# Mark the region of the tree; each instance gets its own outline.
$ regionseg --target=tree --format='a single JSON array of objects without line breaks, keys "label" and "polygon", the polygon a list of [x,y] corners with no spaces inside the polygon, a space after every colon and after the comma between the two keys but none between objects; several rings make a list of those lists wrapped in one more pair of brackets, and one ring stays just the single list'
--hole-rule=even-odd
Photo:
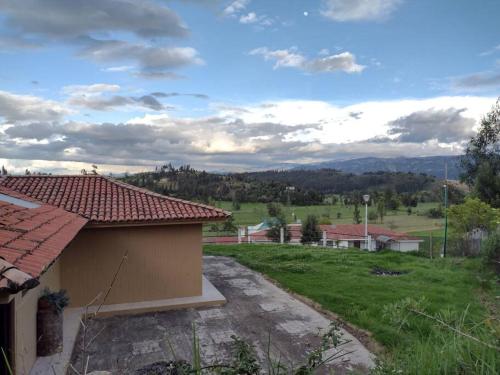
[{"label": "tree", "polygon": [[3,166],[5,165],[2,165],[1,171],[1,175],[7,175],[8,173],[7,169]]},{"label": "tree", "polygon": [[240,210],[241,206],[240,202],[238,200],[235,195],[233,198],[232,202],[232,206],[233,210],[238,211]]},{"label": "tree", "polygon": [[498,226],[500,218],[498,210],[477,198],[467,198],[463,204],[451,206],[448,210],[448,215],[450,230],[461,235],[468,233],[475,229],[481,229],[487,231],[491,231]]},{"label": "tree", "polygon": [[383,197],[380,197],[378,201],[377,200],[377,205],[376,210],[377,208],[377,213],[381,223],[383,223],[383,219],[385,215],[385,202]]},{"label": "tree", "polygon": [[270,217],[278,217],[283,215],[282,208],[280,204],[278,203],[271,202],[267,204],[267,208],[268,214]]},{"label": "tree", "polygon": [[500,96],[492,109],[481,121],[481,125],[477,134],[471,138],[467,146],[465,154],[461,161],[463,172],[460,179],[474,189],[474,194],[482,200],[496,208],[500,208],[500,106]]},{"label": "tree", "polygon": [[302,230],[301,243],[306,244],[315,243],[320,241],[322,236],[318,223],[318,218],[314,215],[308,215],[305,222],[302,225]]},{"label": "tree", "polygon": [[362,222],[360,212],[358,203],[355,203],[354,206],[353,218],[353,222],[356,224],[360,224]]},{"label": "tree", "polygon": [[224,232],[235,232],[239,229],[238,228],[234,223],[234,219],[232,215],[223,223],[223,224],[222,228]]},{"label": "tree", "polygon": [[282,214],[277,217],[273,218],[273,223],[267,232],[267,237],[271,239],[274,242],[280,242],[281,228],[283,228],[284,232],[284,242],[289,242],[291,238],[291,234],[288,228],[285,216]]},{"label": "tree", "polygon": [[463,204],[451,206],[448,210],[448,214],[450,230],[450,253],[463,256],[473,255],[477,255],[479,250],[477,241],[473,240],[482,234],[478,230],[485,232],[493,232],[500,222],[499,210],[492,207],[478,198],[467,198]]}]

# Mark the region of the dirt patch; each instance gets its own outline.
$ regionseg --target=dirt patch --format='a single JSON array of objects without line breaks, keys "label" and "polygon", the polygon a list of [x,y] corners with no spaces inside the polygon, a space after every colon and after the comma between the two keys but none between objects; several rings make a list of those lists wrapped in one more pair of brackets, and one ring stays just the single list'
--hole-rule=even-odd
[{"label": "dirt patch", "polygon": [[377,267],[373,267],[371,273],[378,276],[400,276],[408,273],[408,271],[404,271],[392,270],[386,269],[379,267],[375,266]]}]

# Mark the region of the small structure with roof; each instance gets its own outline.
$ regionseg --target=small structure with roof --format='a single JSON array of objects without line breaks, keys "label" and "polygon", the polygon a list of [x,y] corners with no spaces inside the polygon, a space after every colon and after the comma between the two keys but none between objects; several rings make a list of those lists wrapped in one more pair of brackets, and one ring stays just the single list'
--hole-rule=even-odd
[{"label": "small structure with roof", "polygon": [[225,299],[202,275],[202,223],[225,220],[230,214],[218,208],[165,196],[132,186],[111,178],[95,175],[74,176],[4,176],[0,180],[0,341],[17,373],[28,373],[36,359],[36,316],[38,299],[45,287],[53,290],[66,289],[70,299],[70,307],[80,308],[92,302],[103,305],[100,311],[105,313],[136,312],[224,303]]},{"label": "small structure with roof", "polygon": [[[374,225],[368,225],[368,239],[364,234],[365,229],[364,224],[335,224],[331,225],[319,225],[322,235],[322,239],[315,245],[318,245],[335,248],[358,248],[373,251],[387,249],[404,252],[415,251],[419,251],[419,244],[424,241],[418,237],[411,236],[405,233],[395,231],[382,227]],[[205,238],[205,243],[233,244],[238,242],[263,243],[269,243],[273,241],[267,236],[268,228],[254,231],[248,236],[243,237],[239,239],[233,236]],[[301,224],[288,224],[287,228],[290,234],[290,244],[301,244],[302,228]]]}]

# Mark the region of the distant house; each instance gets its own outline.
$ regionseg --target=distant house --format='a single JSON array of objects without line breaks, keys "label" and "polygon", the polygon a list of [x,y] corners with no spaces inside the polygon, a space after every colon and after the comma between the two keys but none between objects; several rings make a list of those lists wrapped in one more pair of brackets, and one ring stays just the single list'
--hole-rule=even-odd
[{"label": "distant house", "polygon": [[7,353],[18,374],[28,373],[36,359],[36,323],[37,301],[43,289],[47,287],[53,290],[66,289],[70,298],[70,307],[83,307],[100,295],[95,303],[100,303],[115,274],[120,271],[101,311],[108,313],[155,310],[180,306],[192,306],[224,302],[223,296],[206,293],[211,286],[202,274],[202,223],[225,220],[230,214],[222,210],[201,204],[164,196],[102,176],[82,176],[8,176],[0,178],[0,345],[8,349]]},{"label": "distant house", "polygon": [[[397,232],[378,226],[372,225],[368,225],[368,232],[369,240],[367,241],[365,235],[365,228],[364,224],[337,224],[333,225],[320,225],[320,230],[324,239],[317,244],[335,248],[358,248],[372,250],[389,249],[402,252],[415,251],[419,251],[419,244],[424,241],[417,237],[411,236],[405,233]],[[262,230],[253,232],[248,236],[241,237],[241,242],[262,243],[268,243],[273,241],[267,235],[267,228]],[[287,226],[291,236],[290,244],[300,244],[301,236],[301,224],[290,224]],[[229,244],[238,242],[238,237],[217,237],[215,238],[206,238],[205,243],[224,243]]]}]

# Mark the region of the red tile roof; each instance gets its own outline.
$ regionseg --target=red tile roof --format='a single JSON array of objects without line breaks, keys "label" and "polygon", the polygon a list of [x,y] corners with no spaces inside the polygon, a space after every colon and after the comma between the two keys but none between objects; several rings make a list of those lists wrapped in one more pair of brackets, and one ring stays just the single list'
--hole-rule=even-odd
[{"label": "red tile roof", "polygon": [[[335,225],[320,225],[321,232],[326,231],[328,240],[364,240],[364,230],[365,232],[364,224],[337,224]],[[389,237],[395,240],[419,240],[419,238],[410,236],[408,234],[401,232],[397,232],[378,226],[368,224],[368,233],[375,239],[381,235]],[[292,241],[300,241],[302,233],[301,232],[301,224],[289,224],[288,228],[290,232]],[[267,234],[267,229],[251,234],[251,238],[256,241],[268,241]]]},{"label": "red tile roof", "polygon": [[86,218],[92,223],[100,224],[115,223],[143,223],[181,221],[200,221],[219,220],[227,218],[230,214],[224,210],[205,205],[165,196],[118,181],[108,177],[97,175],[79,175],[77,176],[7,176],[0,179],[0,186],[4,186],[48,204],[58,207]]},{"label": "red tile roof", "polygon": [[[364,224],[338,224],[334,225],[320,225],[321,231],[327,231],[327,237],[330,238],[330,235],[336,235],[348,239],[364,239],[365,228]],[[386,228],[370,224],[368,224],[368,234],[375,238],[382,235],[389,237],[396,240],[416,240],[420,238],[412,237],[405,233],[401,232],[396,232]]]},{"label": "red tile roof", "polygon": [[13,293],[25,288],[31,288],[38,284],[37,279],[57,258],[63,250],[76,235],[88,220],[80,216],[50,205],[42,203],[4,187],[0,186],[0,193],[30,203],[37,203],[30,208],[22,206],[17,202],[13,202],[0,199],[0,291],[4,290]]}]

